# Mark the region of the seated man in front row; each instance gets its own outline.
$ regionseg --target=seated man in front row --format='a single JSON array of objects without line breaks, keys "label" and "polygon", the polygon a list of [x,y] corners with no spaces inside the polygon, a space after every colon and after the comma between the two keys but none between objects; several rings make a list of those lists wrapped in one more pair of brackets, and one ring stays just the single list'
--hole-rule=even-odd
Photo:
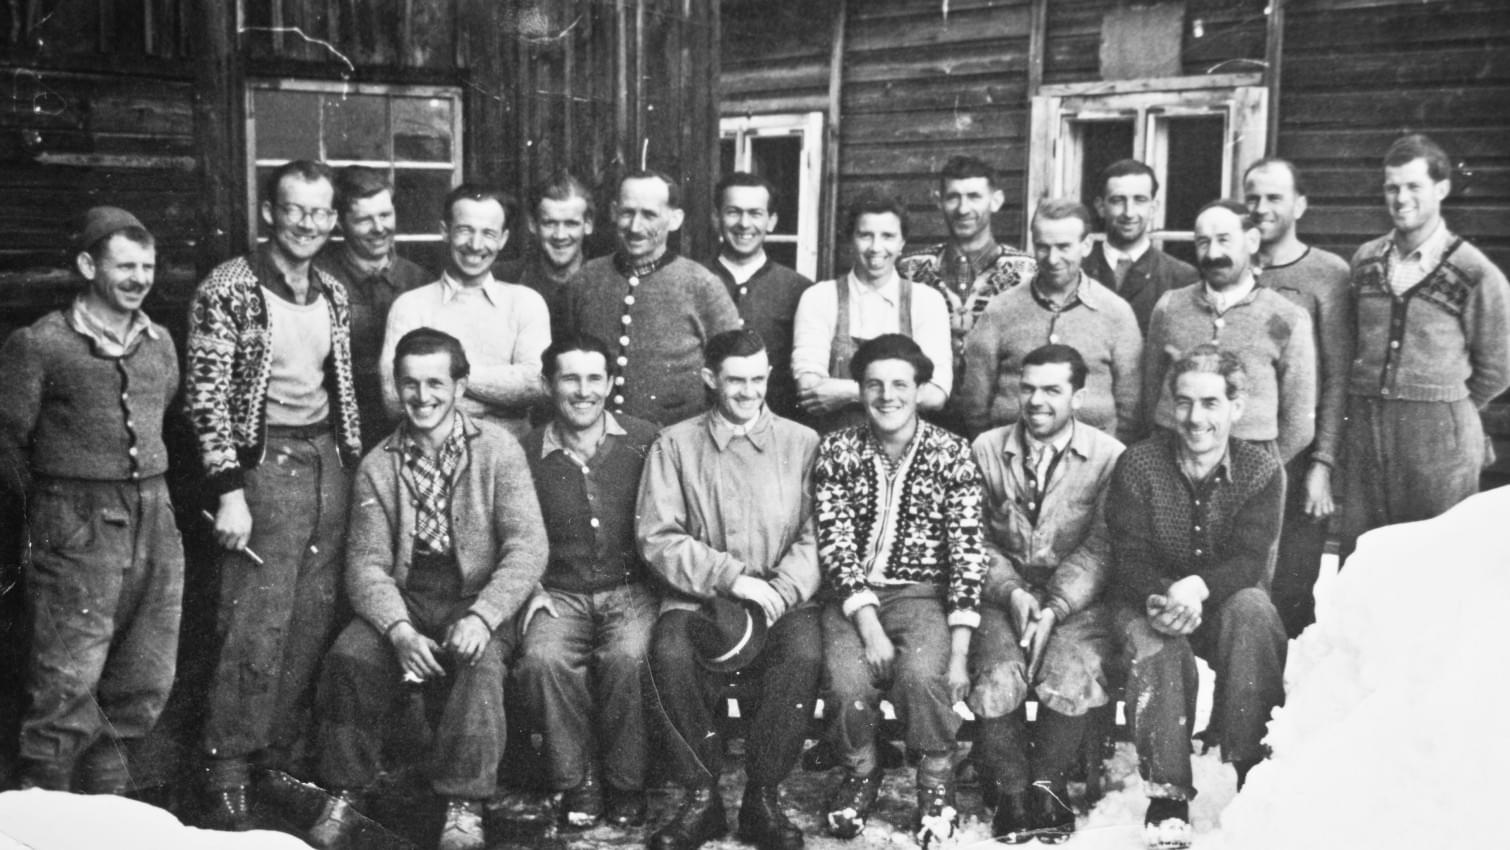
[{"label": "seated man in front row", "polygon": [[824,655],[837,714],[834,733],[847,774],[827,805],[826,827],[839,838],[852,838],[862,831],[883,779],[875,739],[884,692],[904,724],[907,748],[922,754],[917,769],[919,839],[925,847],[953,838],[956,824],[952,756],[960,718],[951,707],[969,691],[968,654],[972,634],[980,619],[978,608],[986,563],[981,528],[983,494],[980,473],[965,440],[918,418],[919,391],[931,378],[933,363],[910,337],[885,333],[861,345],[849,365],[860,392],[867,422],[828,434],[820,445],[815,473],[818,539],[829,603],[824,610]]},{"label": "seated man in front row", "polygon": [[[707,344],[701,377],[715,399],[714,409],[666,428],[652,446],[640,487],[638,537],[642,556],[669,589],[652,636],[651,678],[666,721],[675,777],[685,788],[683,803],[672,820],[649,836],[651,850],[691,850],[728,832],[718,785],[725,751],[717,727],[729,683],[752,682],[743,713],[750,718],[746,740],[746,784],[738,818],[740,838],[764,850],[797,850],[804,838],[780,808],[778,788],[800,756],[822,674],[820,608],[808,602],[820,585],[814,533],[811,472],[819,438],[811,429],[771,413],[764,402],[771,367],[764,340],[752,329],[717,333]],[[721,597],[747,601],[763,613],[768,629],[763,647],[739,669],[730,671],[698,661],[691,629],[706,602]]]},{"label": "seated man in front row", "polygon": [[1151,848],[1188,848],[1191,834],[1188,802],[1194,795],[1190,743],[1198,686],[1195,653],[1208,660],[1217,678],[1211,728],[1218,730],[1222,758],[1235,766],[1240,790],[1251,767],[1266,755],[1262,742],[1271,711],[1282,703],[1287,636],[1267,590],[1281,521],[1285,488],[1283,467],[1269,450],[1229,436],[1245,405],[1246,375],[1236,354],[1207,343],[1192,348],[1168,370],[1176,429],[1161,432],[1122,453],[1105,504],[1115,560],[1107,589],[1130,668],[1126,701],[1149,801],[1144,830]]},{"label": "seated man in front row", "polygon": [[552,421],[526,435],[523,444],[547,526],[551,554],[545,575],[522,615],[522,647],[513,673],[542,731],[551,789],[564,792],[560,811],[567,827],[588,828],[604,814],[614,826],[640,826],[644,822],[647,749],[641,684],[659,599],[636,549],[635,508],[645,458],[657,429],[651,423],[604,409],[613,385],[608,343],[586,334],[559,337],[542,354],[543,383],[552,405]]},{"label": "seated man in front row", "polygon": [[456,338],[427,327],[407,332],[396,344],[394,372],[406,422],[363,459],[354,487],[346,550],[345,587],[357,617],[344,629],[325,659],[318,694],[320,721],[319,781],[336,793],[310,832],[311,842],[322,848],[341,844],[358,794],[378,776],[382,744],[379,728],[406,682],[421,683],[427,697],[444,700],[431,746],[430,776],[434,792],[448,801],[439,850],[480,850],[484,845],[481,804],[494,793],[505,733],[502,693],[516,616],[543,574],[548,546],[534,487],[520,445],[501,427],[467,417],[456,407],[465,392],[470,363]]},{"label": "seated man in front row", "polygon": [[[1102,664],[1110,649],[1110,618],[1100,599],[1111,553],[1104,518],[1105,493],[1123,444],[1077,419],[1084,400],[1088,366],[1075,347],[1050,343],[1027,353],[1021,362],[1017,404],[1022,416],[1016,424],[993,429],[979,436],[972,447],[986,485],[986,550],[989,561],[980,626],[971,645],[974,686],[967,704],[979,722],[975,753],[1000,793],[991,835],[1012,845],[1037,838],[1050,844],[1068,840],[1076,821],[1066,803],[1066,781],[1084,740],[1087,712],[1110,701]],[[1037,696],[1039,709],[1032,733],[1032,757],[1029,761],[1022,707],[1031,692]]]}]

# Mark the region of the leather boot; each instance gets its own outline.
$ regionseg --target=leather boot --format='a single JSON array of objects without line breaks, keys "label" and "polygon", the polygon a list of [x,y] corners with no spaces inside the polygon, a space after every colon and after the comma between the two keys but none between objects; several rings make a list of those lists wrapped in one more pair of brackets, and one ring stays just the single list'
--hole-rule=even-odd
[{"label": "leather boot", "polygon": [[721,797],[716,786],[709,785],[686,789],[681,807],[672,820],[652,834],[648,843],[650,850],[694,850],[706,842],[720,838],[727,834],[728,829],[726,817]]},{"label": "leather boot", "polygon": [[341,790],[326,801],[319,816],[308,832],[308,842],[315,847],[324,850],[334,850],[343,846],[352,827],[356,812],[356,795],[348,790]]},{"label": "leather boot", "polygon": [[761,850],[798,850],[805,845],[801,831],[789,821],[781,806],[777,786],[749,784],[745,789],[738,818],[738,835],[742,841],[754,845]]},{"label": "leather boot", "polygon": [[248,786],[242,785],[224,788],[212,789],[207,792],[209,807],[202,824],[203,828],[226,831],[245,831],[252,827],[248,798]]},{"label": "leather boot", "polygon": [[1023,790],[1003,792],[999,795],[997,807],[992,822],[991,834],[994,840],[1011,845],[1024,844],[1032,840],[1032,822],[1029,810],[1029,793]]}]

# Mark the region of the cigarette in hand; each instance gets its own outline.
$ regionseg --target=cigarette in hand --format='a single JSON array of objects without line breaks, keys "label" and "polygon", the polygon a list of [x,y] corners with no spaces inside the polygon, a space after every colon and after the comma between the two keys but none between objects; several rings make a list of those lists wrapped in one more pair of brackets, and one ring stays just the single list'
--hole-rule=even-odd
[{"label": "cigarette in hand", "polygon": [[[243,546],[238,550],[259,566],[265,565],[264,560],[248,547]],[[215,518],[208,510],[201,510],[202,517],[207,520],[213,525]]]}]

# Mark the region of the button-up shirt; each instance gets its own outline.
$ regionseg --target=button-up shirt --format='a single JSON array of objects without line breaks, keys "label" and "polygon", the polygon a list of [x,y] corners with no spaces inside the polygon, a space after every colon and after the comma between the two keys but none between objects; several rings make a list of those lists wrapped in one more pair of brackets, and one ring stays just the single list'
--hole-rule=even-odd
[{"label": "button-up shirt", "polygon": [[1396,232],[1390,240],[1386,261],[1389,272],[1389,287],[1397,298],[1420,282],[1441,262],[1448,243],[1449,232],[1443,222],[1439,220],[1433,232],[1412,251],[1402,255],[1399,246],[1400,235]]},{"label": "button-up shirt", "polygon": [[1012,591],[1019,588],[1042,594],[1061,620],[1089,605],[1100,595],[1109,566],[1110,550],[1104,515],[1106,492],[1116,462],[1125,448],[1119,441],[1096,429],[1077,425],[1065,437],[1053,476],[1043,484],[1037,507],[1027,504],[1034,492],[1026,478],[1021,455],[1025,430],[1021,423],[989,430],[974,441],[973,454],[981,469],[987,497],[985,546],[989,564],[982,597],[996,605],[1007,606]]},{"label": "button-up shirt", "polygon": [[675,593],[663,601],[663,608],[694,607],[701,600],[729,594],[735,580],[743,574],[768,581],[784,600],[787,611],[811,597],[820,585],[813,517],[812,469],[819,439],[813,430],[765,411],[739,436],[714,409],[666,428],[651,448],[639,492],[637,539],[644,559]]},{"label": "button-up shirt", "polygon": [[[796,313],[792,367],[794,376],[810,373],[847,380],[850,375],[829,375],[831,348],[837,325],[837,285],[849,287],[850,337],[862,340],[872,339],[883,334],[900,332],[900,277],[894,271],[878,284],[861,283],[852,272],[841,280],[819,282],[803,293]],[[947,395],[953,390],[953,363],[949,311],[942,295],[930,286],[914,285],[912,292],[912,337],[934,364],[933,382]]]},{"label": "button-up shirt", "polygon": [[523,443],[533,475],[550,544],[550,557],[542,583],[547,588],[582,593],[593,592],[646,578],[635,544],[635,504],[648,447],[655,437],[656,427],[642,420],[605,413],[605,432],[592,458],[584,459],[565,444],[554,421],[528,434]]},{"label": "button-up shirt", "polygon": [[1121,602],[1142,609],[1149,595],[1166,593],[1172,582],[1191,575],[1200,575],[1210,592],[1205,605],[1212,611],[1240,588],[1265,586],[1273,572],[1272,550],[1279,536],[1285,489],[1283,466],[1269,451],[1241,440],[1230,440],[1225,458],[1204,481],[1191,481],[1181,469],[1178,457],[1179,436],[1165,432],[1127,449],[1118,462],[1106,502],[1107,522],[1115,558],[1109,589]]},{"label": "button-up shirt", "polygon": [[69,315],[70,325],[78,332],[90,340],[97,355],[112,358],[118,358],[126,355],[144,333],[151,340],[160,339],[159,334],[143,311],[139,309],[133,312],[124,336],[118,335],[115,331],[99,320],[87,309],[84,296],[75,297]]}]

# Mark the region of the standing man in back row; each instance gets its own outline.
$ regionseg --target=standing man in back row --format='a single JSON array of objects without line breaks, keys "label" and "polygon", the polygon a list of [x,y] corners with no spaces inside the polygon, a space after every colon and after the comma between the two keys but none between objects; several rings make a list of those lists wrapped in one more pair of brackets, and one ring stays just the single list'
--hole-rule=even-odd
[{"label": "standing man in back row", "polygon": [[1195,283],[1199,278],[1195,268],[1153,246],[1151,238],[1157,207],[1158,179],[1152,168],[1135,159],[1122,159],[1106,167],[1098,177],[1095,207],[1106,228],[1105,240],[1094,248],[1083,265],[1086,273],[1117,293],[1132,306],[1141,331],[1146,335],[1153,308],[1165,292]]},{"label": "standing man in back row", "polygon": [[[976,157],[956,156],[949,159],[939,173],[938,202],[949,232],[947,241],[907,252],[896,264],[899,276],[937,290],[944,297],[950,311],[953,358],[951,373],[957,386],[965,379],[965,340],[994,296],[1033,279],[1037,266],[1032,256],[996,241],[992,232],[992,216],[1004,206],[1005,196],[993,167]],[[956,401],[950,403],[936,420],[957,433],[963,433],[963,416]]]},{"label": "standing man in back row", "polygon": [[724,283],[738,309],[743,326],[757,332],[765,342],[772,369],[767,389],[766,403],[774,413],[787,419],[797,416],[796,384],[791,371],[793,327],[800,296],[814,282],[768,258],[764,247],[767,235],[778,226],[775,189],[768,180],[748,172],[734,172],[722,178],[715,189],[714,223],[720,238],[719,256],[708,266]]},{"label": "standing man in back row", "polygon": [[1348,265],[1341,257],[1299,241],[1295,226],[1306,210],[1306,198],[1299,173],[1289,161],[1270,158],[1251,164],[1244,176],[1245,201],[1258,226],[1261,240],[1258,256],[1260,284],[1293,301],[1310,315],[1316,339],[1318,400],[1314,441],[1287,464],[1286,508],[1271,594],[1290,637],[1295,637],[1315,619],[1313,590],[1336,502],[1333,496],[1333,473],[1339,454],[1353,331],[1349,320]]},{"label": "standing man in back row", "polygon": [[527,286],[537,292],[546,302],[550,316],[551,338],[555,340],[566,335],[569,280],[581,269],[586,257],[584,245],[594,228],[595,206],[591,190],[578,178],[566,171],[560,171],[530,193],[526,222],[535,241],[534,252],[519,259],[499,264],[494,271],[498,279]]},{"label": "standing man in back row", "polygon": [[706,410],[709,405],[700,375],[704,345],[716,334],[740,327],[739,314],[720,281],[710,271],[669,249],[669,236],[683,224],[680,186],[665,173],[641,170],[626,174],[620,182],[614,207],[619,249],[611,256],[587,262],[570,283],[568,322],[572,332],[590,334],[608,342],[614,357],[614,384],[608,403],[610,412],[627,414],[664,427]]},{"label": "standing man in back row", "polygon": [[1344,473],[1345,493],[1342,552],[1345,558],[1361,533],[1383,525],[1432,518],[1478,491],[1480,472],[1489,456],[1478,411],[1510,386],[1510,289],[1505,276],[1481,251],[1450,231],[1442,217],[1441,205],[1451,191],[1452,163],[1443,149],[1425,135],[1411,134],[1398,139],[1385,154],[1383,187],[1393,231],[1360,247],[1352,259],[1351,287],[1354,299],[1357,346],[1350,374]]}]

